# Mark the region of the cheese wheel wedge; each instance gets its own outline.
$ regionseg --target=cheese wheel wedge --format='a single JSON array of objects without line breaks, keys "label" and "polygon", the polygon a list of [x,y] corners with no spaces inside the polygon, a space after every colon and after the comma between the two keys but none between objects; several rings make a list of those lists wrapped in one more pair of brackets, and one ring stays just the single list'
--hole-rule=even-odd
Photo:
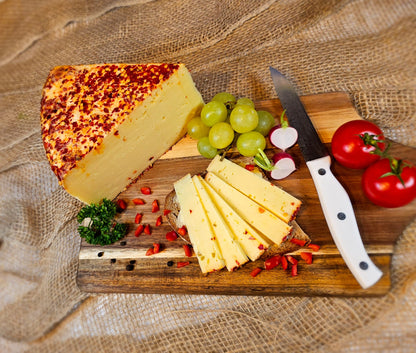
[{"label": "cheese wheel wedge", "polygon": [[103,64],[97,65],[62,66],[54,68],[49,75],[43,89],[41,105],[41,129],[43,142],[48,160],[61,185],[73,196],[86,203],[96,203],[104,198],[113,199],[157,159],[185,134],[187,121],[199,114],[203,104],[203,100],[195,85],[189,72],[183,64]]}]

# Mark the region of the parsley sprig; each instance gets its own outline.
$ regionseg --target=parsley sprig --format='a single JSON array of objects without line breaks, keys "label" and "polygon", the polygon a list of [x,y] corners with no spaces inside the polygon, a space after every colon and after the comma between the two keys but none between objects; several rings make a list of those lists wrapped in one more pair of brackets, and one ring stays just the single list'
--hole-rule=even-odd
[{"label": "parsley sprig", "polygon": [[89,244],[108,245],[113,243],[119,240],[125,236],[127,232],[127,224],[119,223],[114,219],[117,212],[116,204],[107,199],[105,199],[99,204],[92,204],[83,207],[78,214],[77,219],[79,223],[83,223],[85,219],[86,225],[81,225],[78,227],[78,231],[81,237],[85,239]]}]

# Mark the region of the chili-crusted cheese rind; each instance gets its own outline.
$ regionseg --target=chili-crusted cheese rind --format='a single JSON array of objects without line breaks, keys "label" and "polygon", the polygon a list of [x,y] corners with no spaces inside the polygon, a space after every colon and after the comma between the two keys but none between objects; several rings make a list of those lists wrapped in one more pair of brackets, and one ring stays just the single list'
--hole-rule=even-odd
[{"label": "chili-crusted cheese rind", "polygon": [[195,86],[191,76],[183,64],[104,64],[98,65],[63,66],[54,68],[50,73],[44,86],[41,104],[41,131],[46,154],[52,169],[59,181],[70,194],[87,203],[97,202],[105,197],[112,199],[167,150],[185,133],[187,122],[199,112],[203,104],[202,98]]}]

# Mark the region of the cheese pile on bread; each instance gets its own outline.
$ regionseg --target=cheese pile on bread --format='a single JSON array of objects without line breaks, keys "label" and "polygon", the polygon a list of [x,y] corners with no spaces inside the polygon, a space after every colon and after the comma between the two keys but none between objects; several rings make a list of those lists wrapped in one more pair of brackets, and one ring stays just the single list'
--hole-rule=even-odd
[{"label": "cheese pile on bread", "polygon": [[206,273],[219,270],[225,267],[231,272],[250,260],[255,261],[272,245],[280,246],[292,232],[293,228],[290,223],[295,217],[301,205],[301,201],[268,181],[240,166],[228,160],[217,155],[209,165],[205,177],[186,175],[174,184],[176,194],[180,207],[180,216],[186,227],[202,272]]},{"label": "cheese pile on bread", "polygon": [[48,160],[61,185],[72,195],[86,203],[96,203],[104,198],[113,199],[129,184],[185,134],[187,122],[192,118],[198,115],[203,105],[202,97],[196,88],[189,72],[183,64],[103,64],[97,65],[63,66],[54,68],[49,75],[43,89],[41,105],[41,129],[43,142]]}]

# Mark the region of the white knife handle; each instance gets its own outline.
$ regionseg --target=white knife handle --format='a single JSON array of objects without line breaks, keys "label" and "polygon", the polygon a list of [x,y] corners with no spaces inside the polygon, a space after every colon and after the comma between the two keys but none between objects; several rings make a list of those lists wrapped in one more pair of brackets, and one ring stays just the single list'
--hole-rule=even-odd
[{"label": "white knife handle", "polygon": [[331,234],[340,253],[348,267],[361,286],[365,289],[376,283],[381,277],[383,273],[374,264],[369,257],[364,247],[358,227],[351,202],[347,193],[340,183],[334,176],[330,169],[331,159],[329,155],[306,163],[309,169],[317,191],[323,212],[325,217]]}]

